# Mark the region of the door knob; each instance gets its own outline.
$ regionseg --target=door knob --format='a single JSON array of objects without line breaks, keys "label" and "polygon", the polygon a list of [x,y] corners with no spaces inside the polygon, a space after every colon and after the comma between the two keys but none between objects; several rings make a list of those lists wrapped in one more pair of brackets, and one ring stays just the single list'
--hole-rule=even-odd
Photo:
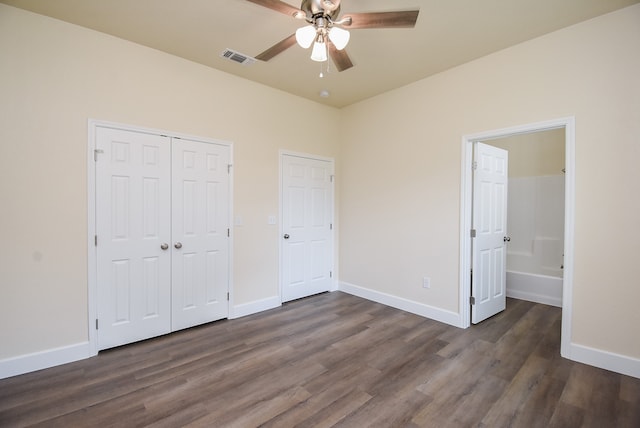
[{"label": "door knob", "polygon": [[503,238],[503,241],[506,242],[510,242],[511,238],[507,236]]},{"label": "door knob", "polygon": [[168,248],[169,247],[167,243],[162,243],[160,247],[163,250],[167,250]]},{"label": "door knob", "polygon": [[182,248],[182,244],[180,242],[176,242],[174,245],[175,248],[178,249]]},{"label": "door knob", "polygon": [[284,239],[289,239],[290,238],[289,234],[284,234]]}]

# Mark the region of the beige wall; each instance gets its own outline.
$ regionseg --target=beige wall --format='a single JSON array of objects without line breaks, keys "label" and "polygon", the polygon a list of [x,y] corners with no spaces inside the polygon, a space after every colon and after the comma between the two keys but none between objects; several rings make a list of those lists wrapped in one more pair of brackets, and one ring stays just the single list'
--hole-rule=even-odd
[{"label": "beige wall", "polygon": [[[575,115],[576,129],[575,272],[573,294],[573,341],[578,344],[640,359],[640,341],[638,337],[640,289],[637,285],[640,274],[640,231],[637,220],[640,209],[640,139],[640,4],[539,38],[343,109],[342,113],[344,142],[341,152],[341,188],[340,281],[458,312],[458,293],[461,157],[461,137],[466,135]],[[422,276],[431,276],[431,289],[422,289]]]},{"label": "beige wall", "polygon": [[509,154],[509,169],[508,174],[510,178],[541,176],[562,175],[562,171],[565,167],[565,132],[564,128],[550,130],[523,134],[485,141],[487,144],[507,150]]},{"label": "beige wall", "polygon": [[305,129],[311,116],[324,123],[338,124],[339,111],[156,51],[98,33],[0,4],[0,225],[3,244],[0,248],[0,359],[87,341],[87,122],[89,118],[104,120],[230,141],[234,143],[235,159],[234,214],[242,216],[244,225],[235,228],[234,275],[235,305],[278,296],[278,228],[267,224],[268,215],[278,215],[278,150],[284,149],[333,157],[337,155],[337,143]]}]

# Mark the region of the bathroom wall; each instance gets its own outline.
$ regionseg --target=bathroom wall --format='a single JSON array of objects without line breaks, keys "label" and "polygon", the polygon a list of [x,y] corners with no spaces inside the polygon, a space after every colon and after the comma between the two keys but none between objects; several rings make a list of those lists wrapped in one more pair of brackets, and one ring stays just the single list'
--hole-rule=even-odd
[{"label": "bathroom wall", "polygon": [[511,240],[508,247],[507,262],[507,270],[511,271],[562,277],[562,270],[564,246],[564,172],[564,128],[548,131],[518,135],[489,141],[486,143],[509,150],[508,231]]}]

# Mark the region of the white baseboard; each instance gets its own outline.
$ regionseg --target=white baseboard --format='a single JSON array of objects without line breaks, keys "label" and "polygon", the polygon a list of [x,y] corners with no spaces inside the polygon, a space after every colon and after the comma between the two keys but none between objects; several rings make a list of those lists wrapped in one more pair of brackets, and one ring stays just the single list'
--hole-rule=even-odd
[{"label": "white baseboard", "polygon": [[76,344],[62,347],[0,360],[0,379],[6,378],[22,374],[52,367],[84,359],[93,356],[89,342],[84,342]]},{"label": "white baseboard", "polygon": [[640,379],[640,359],[630,357],[573,343],[569,345],[569,355],[561,355],[571,360],[611,371]]},{"label": "white baseboard", "polygon": [[267,310],[276,308],[282,306],[281,300],[279,296],[273,296],[268,298],[267,298],[234,306],[231,310],[228,318],[231,319],[239,318],[261,312]]},{"label": "white baseboard", "polygon": [[543,295],[524,291],[518,290],[512,290],[508,288],[506,290],[506,296],[511,297],[517,299],[529,301],[553,306],[558,307],[562,307],[562,299],[551,296]]},{"label": "white baseboard", "polygon": [[356,296],[415,314],[447,324],[457,327],[461,327],[461,316],[460,314],[399,297],[369,289],[344,282],[340,282],[339,286],[339,290]]},{"label": "white baseboard", "polygon": [[[88,358],[96,355],[89,341],[76,344],[47,350],[0,360],[0,379],[36,371],[72,362]],[[232,308],[229,319],[238,318],[281,306],[279,295],[268,298],[236,306]]]}]

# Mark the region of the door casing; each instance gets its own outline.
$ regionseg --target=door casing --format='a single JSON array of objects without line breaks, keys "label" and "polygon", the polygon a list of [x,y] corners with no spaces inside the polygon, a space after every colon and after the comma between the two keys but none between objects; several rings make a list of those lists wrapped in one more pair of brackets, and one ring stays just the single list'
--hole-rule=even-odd
[{"label": "door casing", "polygon": [[565,207],[564,264],[562,311],[561,352],[562,357],[570,358],[570,349],[572,334],[571,322],[572,316],[572,299],[574,268],[575,193],[575,117],[569,117],[556,119],[462,136],[461,174],[460,252],[459,291],[459,301],[460,327],[469,328],[471,321],[470,299],[471,291],[471,247],[472,207],[472,178],[473,142],[561,128],[565,130]]},{"label": "door casing", "polygon": [[[98,287],[97,280],[97,257],[95,241],[96,231],[96,164],[95,160],[96,138],[96,130],[99,126],[137,132],[142,132],[202,142],[229,146],[230,150],[229,159],[230,171],[233,171],[233,143],[221,140],[217,140],[159,129],[147,128],[112,122],[93,119],[88,119],[87,171],[87,299],[88,307],[87,316],[89,348],[92,357],[98,354],[98,337],[96,328]],[[228,317],[233,318],[234,296],[233,281],[233,250],[234,242],[232,233],[229,239],[229,297],[228,301],[229,313]],[[233,218],[233,173],[229,174],[229,219]]]}]

